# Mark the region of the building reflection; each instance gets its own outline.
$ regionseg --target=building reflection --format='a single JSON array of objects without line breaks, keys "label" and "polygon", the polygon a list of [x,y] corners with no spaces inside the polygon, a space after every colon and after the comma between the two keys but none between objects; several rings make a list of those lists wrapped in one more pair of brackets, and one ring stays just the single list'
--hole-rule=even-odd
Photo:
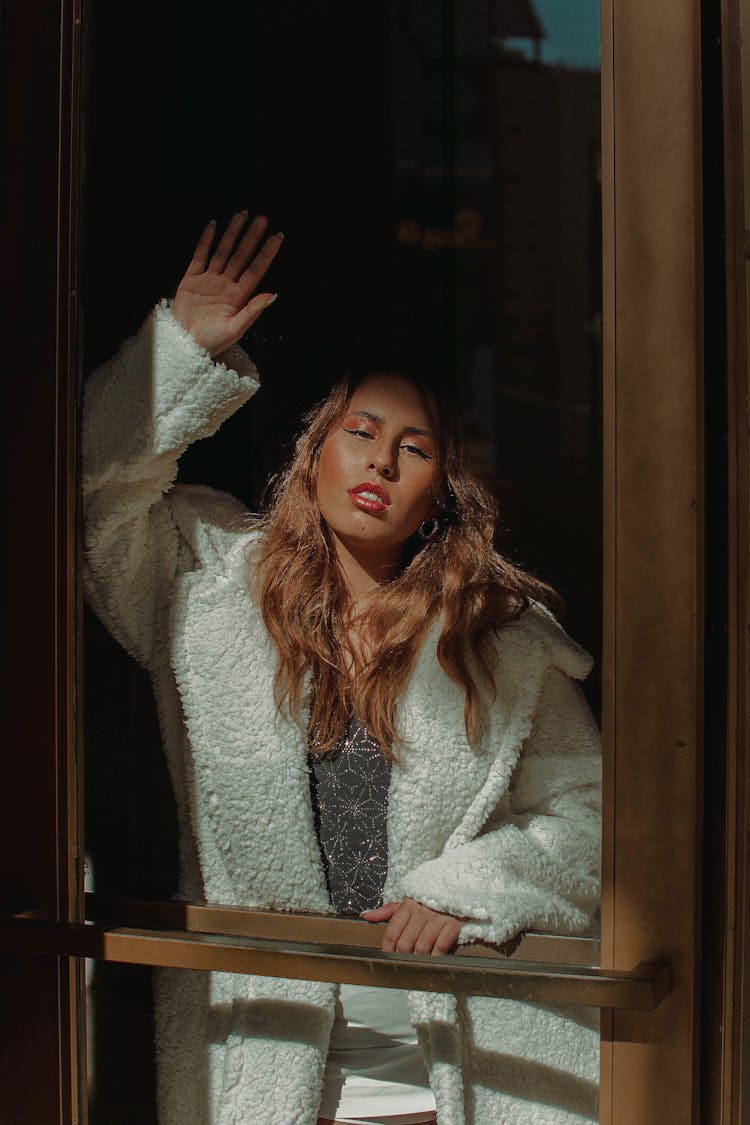
[{"label": "building reflection", "polygon": [[441,23],[428,3],[412,0],[395,7],[393,46],[396,91],[394,119],[398,205],[396,223],[398,304],[408,311],[408,331],[426,339],[437,335],[434,363],[460,388],[471,460],[500,497],[506,531],[500,545],[558,585],[575,610],[577,631],[596,651],[600,629],[596,592],[600,558],[601,390],[600,71],[542,63],[543,26],[530,0],[472,0],[454,5]]}]

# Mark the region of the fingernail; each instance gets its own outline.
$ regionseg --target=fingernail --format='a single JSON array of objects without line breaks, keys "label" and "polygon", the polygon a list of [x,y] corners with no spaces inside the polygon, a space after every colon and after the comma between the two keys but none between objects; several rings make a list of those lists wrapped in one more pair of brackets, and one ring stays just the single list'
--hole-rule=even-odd
[{"label": "fingernail", "polygon": [[275,293],[267,300],[263,308],[266,309],[271,305],[272,305],[277,298],[279,293]]},{"label": "fingernail", "polygon": [[282,232],[278,232],[277,231],[276,236],[279,240],[279,241],[283,241],[285,237],[284,233]]},{"label": "fingernail", "polygon": [[213,218],[209,220],[209,225],[217,226],[217,219]]}]

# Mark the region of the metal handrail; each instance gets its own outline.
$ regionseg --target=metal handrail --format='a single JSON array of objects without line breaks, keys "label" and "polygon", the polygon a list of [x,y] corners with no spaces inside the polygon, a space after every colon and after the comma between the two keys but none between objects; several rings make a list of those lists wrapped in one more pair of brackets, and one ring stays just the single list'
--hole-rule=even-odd
[{"label": "metal handrail", "polygon": [[261,939],[233,935],[61,922],[36,917],[18,916],[0,921],[0,948],[41,955],[87,957],[105,961],[367,985],[436,992],[507,998],[538,1003],[560,1003],[618,1009],[652,1011],[671,990],[671,970],[667,962],[644,962],[627,972],[578,965],[524,961],[513,958],[464,955],[439,957],[391,953],[361,946]]}]

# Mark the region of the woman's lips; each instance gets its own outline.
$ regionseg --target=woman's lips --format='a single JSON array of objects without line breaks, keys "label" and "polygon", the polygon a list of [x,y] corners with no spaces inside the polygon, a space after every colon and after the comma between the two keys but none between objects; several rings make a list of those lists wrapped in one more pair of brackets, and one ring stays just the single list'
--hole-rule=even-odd
[{"label": "woman's lips", "polygon": [[368,482],[363,482],[348,491],[349,498],[356,507],[368,512],[382,512],[390,506],[390,499],[388,493],[381,485]]}]

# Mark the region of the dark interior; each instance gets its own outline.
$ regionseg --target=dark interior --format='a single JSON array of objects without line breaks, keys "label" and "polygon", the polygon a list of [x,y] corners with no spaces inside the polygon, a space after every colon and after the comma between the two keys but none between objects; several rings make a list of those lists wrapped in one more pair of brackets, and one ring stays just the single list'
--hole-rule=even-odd
[{"label": "dark interior", "polygon": [[[370,3],[227,0],[134,0],[125,7],[88,0],[85,43],[82,287],[84,322],[83,375],[113,353],[160,297],[173,293],[206,219],[224,222],[237,209],[266,213],[287,238],[267,283],[281,297],[245,342],[264,379],[261,396],[182,458],[180,478],[225,488],[257,508],[266,479],[285,461],[302,412],[324,394],[360,342],[404,341],[429,379],[449,383],[459,399],[471,461],[496,493],[500,508],[499,549],[558,589],[567,606],[565,627],[598,658],[601,650],[601,222],[599,196],[599,74],[543,64],[539,50],[543,30],[530,2],[398,0]],[[89,614],[86,625],[87,846],[97,891],[161,898],[173,893],[176,856],[174,813],[147,681]],[[154,1122],[149,973],[142,969],[98,965],[91,994],[94,1053],[91,1123]],[[595,673],[586,688],[596,710],[600,687]]]}]

